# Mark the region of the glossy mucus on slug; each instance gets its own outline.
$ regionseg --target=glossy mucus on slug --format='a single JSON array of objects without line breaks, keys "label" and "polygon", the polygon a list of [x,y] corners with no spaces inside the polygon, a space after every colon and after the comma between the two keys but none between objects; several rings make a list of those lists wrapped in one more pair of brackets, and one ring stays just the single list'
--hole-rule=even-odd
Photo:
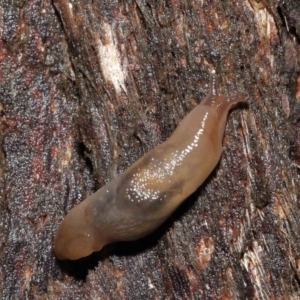
[{"label": "glossy mucus on slug", "polygon": [[222,140],[229,110],[238,103],[246,100],[248,96],[244,93],[238,93],[232,96],[219,95],[216,75],[213,71],[211,75],[209,93],[202,102],[193,109],[180,123],[169,139],[148,152],[125,171],[97,191],[71,210],[67,215],[59,228],[55,241],[55,253],[58,259],[64,259],[75,260],[89,255],[93,252],[101,250],[104,245],[119,241],[129,241],[141,238],[154,231],[169,217],[180,204],[200,186],[213,170],[220,159],[222,147]]}]

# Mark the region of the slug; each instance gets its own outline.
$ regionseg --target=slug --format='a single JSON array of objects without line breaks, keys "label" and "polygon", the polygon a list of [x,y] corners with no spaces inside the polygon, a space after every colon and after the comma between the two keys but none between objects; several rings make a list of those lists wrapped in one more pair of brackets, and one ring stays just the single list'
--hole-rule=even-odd
[{"label": "slug", "polygon": [[209,92],[205,99],[190,112],[180,123],[170,138],[147,153],[116,178],[112,180],[71,210],[60,225],[55,241],[54,251],[58,259],[76,260],[89,255],[93,252],[101,250],[104,245],[119,241],[130,241],[142,238],[156,229],[170,216],[179,205],[201,185],[213,170],[220,159],[222,148],[222,140],[229,110],[238,103],[246,100],[248,96],[246,93],[238,93],[229,97],[219,94],[215,70],[211,75]]}]

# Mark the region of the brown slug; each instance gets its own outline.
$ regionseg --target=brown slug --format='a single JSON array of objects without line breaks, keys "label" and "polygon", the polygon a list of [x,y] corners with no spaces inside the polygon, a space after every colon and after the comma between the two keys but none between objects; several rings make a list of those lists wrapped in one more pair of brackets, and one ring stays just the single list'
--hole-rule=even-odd
[{"label": "brown slug", "polygon": [[75,260],[89,255],[93,252],[101,250],[104,245],[119,241],[132,241],[143,237],[157,229],[174,211],[179,205],[201,185],[213,170],[220,159],[222,148],[222,140],[229,110],[238,103],[246,100],[248,96],[244,93],[239,93],[229,97],[219,94],[215,70],[211,75],[209,92],[205,99],[190,112],[180,123],[170,138],[147,153],[116,178],[112,180],[71,210],[67,215],[60,226],[55,241],[55,253],[58,259],[64,259]]}]

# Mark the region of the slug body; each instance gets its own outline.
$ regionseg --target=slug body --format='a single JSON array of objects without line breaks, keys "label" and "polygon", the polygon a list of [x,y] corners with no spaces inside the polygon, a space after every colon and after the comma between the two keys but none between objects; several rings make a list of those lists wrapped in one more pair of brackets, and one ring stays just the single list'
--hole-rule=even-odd
[{"label": "slug body", "polygon": [[220,159],[222,147],[222,140],[229,110],[238,103],[247,99],[247,94],[241,93],[228,97],[218,93],[215,71],[211,76],[209,93],[204,100],[191,111],[181,122],[170,138],[147,153],[129,168],[71,210],[64,219],[58,231],[55,242],[55,252],[58,259],[68,259],[73,260],[90,255],[92,252],[101,250],[104,245],[114,242],[136,240],[152,232],[164,222],[184,200],[200,186],[213,170]]}]

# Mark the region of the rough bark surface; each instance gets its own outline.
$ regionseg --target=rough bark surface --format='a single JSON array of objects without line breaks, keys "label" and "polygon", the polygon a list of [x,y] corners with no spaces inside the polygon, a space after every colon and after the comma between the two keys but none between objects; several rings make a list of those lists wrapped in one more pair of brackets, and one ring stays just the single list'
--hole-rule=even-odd
[{"label": "rough bark surface", "polygon": [[[226,0],[167,0],[163,1],[143,0],[69,0],[1,0],[0,6],[0,177],[0,299],[296,299],[300,299],[300,213],[299,209],[300,183],[300,77],[299,73],[300,45],[300,2],[296,0]],[[59,263],[53,255],[53,241],[56,231],[64,216],[71,208],[129,166],[147,151],[168,138],[179,122],[207,94],[209,73],[213,68],[218,72],[222,92],[227,95],[239,89],[250,94],[247,107],[233,111],[229,117],[224,138],[224,151],[218,166],[208,179],[157,232],[140,241],[110,246],[86,260],[72,263]]]}]

